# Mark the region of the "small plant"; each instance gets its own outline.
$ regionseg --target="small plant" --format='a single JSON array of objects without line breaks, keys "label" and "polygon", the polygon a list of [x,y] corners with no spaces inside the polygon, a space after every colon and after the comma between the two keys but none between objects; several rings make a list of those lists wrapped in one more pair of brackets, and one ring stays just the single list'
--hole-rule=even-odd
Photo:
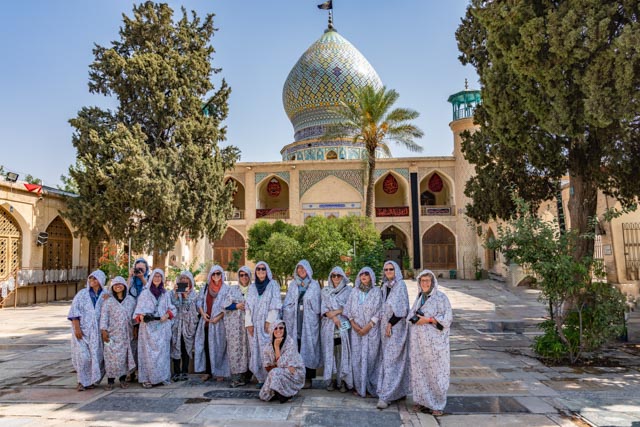
[{"label": "small plant", "polygon": [[99,265],[99,269],[103,271],[107,277],[108,280],[112,279],[117,276],[128,277],[129,268],[128,263],[128,254],[121,248],[115,245],[105,245],[104,247],[102,256],[98,259]]},{"label": "small plant", "polygon": [[232,252],[232,256],[227,266],[227,271],[232,272],[237,272],[240,266],[240,261],[242,257],[244,250],[242,249],[237,249],[233,251]]},{"label": "small plant", "polygon": [[[194,259],[187,265],[183,263],[180,267],[174,266],[169,266],[166,277],[168,281],[174,281],[182,271],[189,271],[193,274],[194,279],[204,271],[206,267],[206,263],[197,263],[198,259]],[[193,286],[197,289],[200,289],[196,282]]]},{"label": "small plant", "polygon": [[476,280],[480,280],[482,278],[481,263],[481,259],[477,256],[474,258],[473,265],[475,272],[475,278]]}]

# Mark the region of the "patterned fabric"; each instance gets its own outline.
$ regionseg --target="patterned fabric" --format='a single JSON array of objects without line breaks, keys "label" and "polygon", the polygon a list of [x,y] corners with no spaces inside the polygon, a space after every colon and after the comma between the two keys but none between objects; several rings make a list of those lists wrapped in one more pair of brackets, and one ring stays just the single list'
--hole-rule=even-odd
[{"label": "patterned fabric", "polygon": [[409,390],[409,370],[407,358],[408,354],[407,325],[406,321],[399,321],[392,328],[391,338],[386,336],[386,329],[392,316],[405,318],[409,310],[408,292],[399,267],[394,261],[387,261],[383,267],[393,266],[395,274],[394,280],[389,281],[383,271],[382,297],[383,301],[380,317],[381,349],[381,366],[377,392],[380,399],[386,402],[391,402],[406,396]]},{"label": "patterned fabric", "polygon": [[[339,330],[340,341],[340,345],[335,345],[334,335],[338,329],[333,320],[323,315],[328,312],[344,308],[353,289],[348,283],[348,279],[342,268],[338,267],[334,267],[331,272],[328,279],[327,284],[322,290],[321,295],[321,313],[323,316],[321,322],[321,345],[324,369],[323,379],[329,384],[334,374],[338,383],[345,382],[349,388],[353,388],[353,378],[351,364],[350,329]],[[335,273],[340,274],[343,278],[338,287],[334,289],[331,274]],[[348,322],[348,318],[343,314],[338,316],[342,322]]]},{"label": "patterned fabric", "polygon": [[196,330],[198,323],[197,296],[195,289],[195,281],[191,272],[187,271],[182,271],[178,277],[185,276],[190,280],[190,290],[186,297],[182,294],[177,294],[174,289],[170,293],[171,300],[177,311],[173,320],[172,327],[171,350],[171,359],[181,359],[181,341],[184,340],[186,351],[190,358],[193,353]]},{"label": "patterned fabric", "polygon": [[256,267],[262,266],[266,267],[267,276],[270,281],[261,297],[259,296],[254,282],[251,286],[246,299],[246,305],[247,313],[254,328],[254,335],[249,337],[250,347],[250,358],[249,367],[252,373],[255,375],[259,382],[264,382],[267,376],[267,373],[263,366],[262,359],[264,348],[270,344],[271,336],[269,332],[264,330],[264,325],[270,313],[276,314],[282,309],[282,304],[280,294],[280,287],[277,281],[273,280],[273,276],[269,267],[265,262],[261,261],[256,264]]},{"label": "patterned fabric", "polygon": [[[366,336],[359,336],[352,327],[350,331],[351,363],[354,387],[360,396],[365,397],[367,393],[377,397],[377,385],[379,374],[380,328],[378,320],[382,303],[382,294],[380,288],[375,286],[375,275],[370,267],[364,267],[359,271],[354,287],[344,308],[343,315],[353,320],[361,327],[366,326],[372,320],[375,324]],[[366,294],[360,290],[361,285],[360,274],[365,271],[369,272],[373,286]]]},{"label": "patterned fabric", "polygon": [[[234,309],[236,310],[226,310],[223,318],[224,322],[230,369],[232,375],[240,374],[248,371],[249,357],[249,341],[248,334],[245,327],[245,310]],[[233,304],[245,303],[245,299],[242,293],[239,284],[231,287],[222,304],[223,307],[228,307]],[[247,271],[242,269],[238,271]],[[250,278],[250,271],[248,271],[249,276]]]},{"label": "patterned fabric", "polygon": [[[275,366],[268,374],[259,395],[261,400],[268,401],[274,396],[275,392],[288,397],[296,395],[304,386],[305,378],[305,369],[303,360],[297,350],[297,345],[294,340],[288,332],[283,346],[280,351],[280,358],[276,360],[275,350],[271,340],[276,326],[285,322],[280,321],[275,321],[271,328],[271,336],[262,354],[262,360],[263,366]],[[289,367],[295,368],[295,372],[291,374]]]},{"label": "patterned fabric", "polygon": [[[170,360],[170,353],[172,329],[172,320],[169,319],[165,321],[156,320],[149,322],[142,322],[139,327],[138,344],[138,375],[140,383],[149,383],[153,384],[168,383],[171,375]],[[169,292],[162,293],[157,300],[148,288],[152,285],[153,276],[157,273],[161,275],[163,283],[165,279],[164,272],[160,269],[154,269],[150,276],[147,284],[138,298],[136,308],[134,312],[134,318],[140,315],[150,314],[156,317],[161,317],[169,312],[176,313],[176,309],[171,302]]]},{"label": "patterned fabric", "polygon": [[[450,377],[450,358],[449,335],[452,318],[452,308],[446,295],[439,291],[436,276],[429,270],[424,270],[417,277],[418,285],[422,276],[428,273],[432,275],[432,284],[433,290],[423,306],[419,294],[407,317],[407,321],[409,329],[409,351],[411,388],[414,402],[434,410],[445,410]],[[426,317],[432,317],[445,328],[441,332],[433,324],[413,325],[408,321],[420,308]]]},{"label": "patterned fabric", "polygon": [[[206,322],[203,316],[201,317],[196,331],[194,364],[196,372],[206,372],[205,327],[208,328],[208,347],[212,373],[215,377],[229,377],[231,374],[227,352],[227,341],[226,336],[225,323],[222,319],[216,323]],[[225,306],[224,303],[227,299],[230,288],[225,281],[226,280],[224,272],[221,266],[215,264],[208,273],[206,285],[202,289],[197,301],[198,308],[206,312],[206,297],[208,292],[211,277],[216,270],[221,272],[222,285],[213,303],[210,318],[212,319],[224,311]]]},{"label": "patterned fabric", "polygon": [[[313,272],[308,260],[301,260],[294,270],[294,279],[290,283],[283,304],[283,317],[286,324],[288,333],[292,338],[301,340],[300,353],[306,367],[312,369],[322,366],[321,348],[319,344],[320,340],[321,291],[318,282],[312,278]],[[299,287],[303,280],[298,276],[297,271],[298,266],[302,266],[307,273],[306,291],[300,301],[300,291]]]},{"label": "patterned fabric", "polygon": [[[78,382],[86,387],[99,382],[104,375],[103,350],[101,335],[99,330],[100,316],[104,298],[99,298],[94,306],[89,293],[89,279],[87,279],[86,287],[76,294],[72,302],[68,315],[68,319],[79,319],[80,327],[83,336],[80,340],[75,337],[73,325],[71,325],[71,355],[72,363],[77,374]],[[102,271],[96,270],[88,277],[94,277],[99,281],[100,287],[104,287],[106,277]]]},{"label": "patterned fabric", "polygon": [[136,365],[131,344],[133,332],[133,324],[132,317],[136,306],[136,302],[135,298],[128,294],[128,287],[124,278],[117,276],[111,281],[111,292],[115,284],[123,284],[125,298],[120,302],[113,296],[109,298],[103,303],[100,320],[100,330],[108,331],[109,339],[109,343],[103,343],[104,349],[104,359],[107,378],[118,378],[129,373],[135,369]]}]

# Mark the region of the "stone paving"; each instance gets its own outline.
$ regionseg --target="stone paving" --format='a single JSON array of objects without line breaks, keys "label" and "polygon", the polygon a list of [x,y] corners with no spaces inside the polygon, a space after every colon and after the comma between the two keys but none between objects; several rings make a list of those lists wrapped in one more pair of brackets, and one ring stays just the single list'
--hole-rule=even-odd
[{"label": "stone paving", "polygon": [[[253,385],[232,390],[227,382],[201,382],[195,374],[187,381],[146,390],[133,383],[129,389],[75,391],[75,377],[69,355],[69,326],[66,317],[69,303],[53,303],[46,305],[0,310],[0,426],[56,426],[189,425],[241,426],[245,425],[354,427],[359,426],[510,426],[640,426],[640,362],[636,356],[615,348],[608,354],[622,362],[619,367],[547,367],[534,358],[530,348],[533,337],[539,333],[535,326],[545,314],[545,308],[537,301],[538,291],[518,288],[512,289],[499,282],[441,280],[441,288],[450,298],[455,311],[451,340],[452,376],[446,415],[439,418],[411,411],[411,398],[394,403],[385,411],[375,410],[376,400],[358,398],[349,393],[327,392],[317,379],[312,390],[304,390],[291,402],[284,404],[261,402]],[[409,281],[411,301],[417,293],[415,282]]]}]

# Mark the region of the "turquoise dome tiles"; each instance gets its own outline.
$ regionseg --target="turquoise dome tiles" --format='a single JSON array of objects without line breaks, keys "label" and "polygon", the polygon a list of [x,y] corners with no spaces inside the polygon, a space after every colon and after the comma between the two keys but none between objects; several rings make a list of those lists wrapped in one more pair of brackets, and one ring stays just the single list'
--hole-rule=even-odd
[{"label": "turquoise dome tiles", "polygon": [[334,30],[327,30],[300,58],[287,77],[283,90],[283,102],[285,110],[293,125],[295,141],[318,137],[324,133],[324,126],[335,121],[336,117],[333,108],[339,105],[341,99],[347,101],[353,100],[356,90],[369,84],[377,88],[382,87],[382,82],[374,69],[362,54],[348,41]]}]

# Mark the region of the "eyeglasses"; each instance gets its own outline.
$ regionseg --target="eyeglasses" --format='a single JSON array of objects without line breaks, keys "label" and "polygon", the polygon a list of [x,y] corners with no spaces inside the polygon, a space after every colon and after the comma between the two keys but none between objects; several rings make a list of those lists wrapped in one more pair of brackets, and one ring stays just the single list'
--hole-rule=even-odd
[{"label": "eyeglasses", "polygon": [[276,330],[283,330],[286,328],[283,326],[279,326],[274,329]]},{"label": "eyeglasses", "polygon": [[257,267],[256,266],[255,271],[266,271],[266,267]]},{"label": "eyeglasses", "polygon": [[363,275],[369,276],[370,274],[370,273],[366,271],[364,273],[363,271],[360,275],[362,276]]},{"label": "eyeglasses", "polygon": [[394,268],[384,268],[384,270],[385,272],[390,271],[394,271]]},{"label": "eyeglasses", "polygon": [[218,271],[216,271],[212,273],[212,276],[218,276],[222,275],[222,272]]},{"label": "eyeglasses", "polygon": [[331,278],[341,278],[342,276],[343,275],[337,274],[331,274]]},{"label": "eyeglasses", "polygon": [[248,274],[246,273],[241,273],[240,272],[239,277],[248,277]]}]

